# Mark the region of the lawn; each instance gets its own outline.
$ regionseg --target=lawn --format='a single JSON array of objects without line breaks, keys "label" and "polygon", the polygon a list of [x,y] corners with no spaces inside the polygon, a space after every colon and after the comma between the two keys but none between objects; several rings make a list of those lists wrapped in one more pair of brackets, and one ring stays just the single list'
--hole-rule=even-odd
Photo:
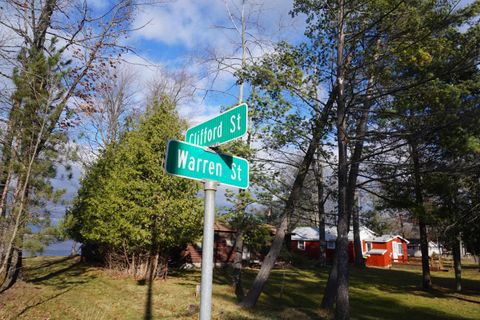
[{"label": "lawn", "polygon": [[[196,271],[172,272],[167,281],[154,281],[149,300],[148,286],[105,270],[80,263],[79,258],[30,258],[25,260],[24,280],[0,296],[0,319],[133,319],[197,319],[197,306],[199,302],[195,295],[195,286],[200,282],[200,273]],[[420,269],[399,269],[385,270],[372,268],[362,271],[351,269],[351,319],[480,319],[480,272],[472,266],[464,268],[464,291],[461,295],[451,291],[454,285],[452,272],[433,272],[434,290],[427,292],[420,290]],[[213,319],[323,319],[329,316],[318,308],[327,276],[327,270],[288,268],[290,269],[275,269],[256,308],[250,312],[238,308],[228,281],[228,270],[215,269],[214,286]],[[244,281],[248,284],[253,278],[255,270],[246,270]]]}]

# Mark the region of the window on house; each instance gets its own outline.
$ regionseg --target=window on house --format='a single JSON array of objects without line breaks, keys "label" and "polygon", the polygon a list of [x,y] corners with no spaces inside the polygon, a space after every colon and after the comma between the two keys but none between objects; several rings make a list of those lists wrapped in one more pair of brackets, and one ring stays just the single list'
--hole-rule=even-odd
[{"label": "window on house", "polygon": [[397,247],[397,254],[402,255],[403,255],[403,244],[401,243],[396,243]]},{"label": "window on house", "polygon": [[367,248],[367,252],[368,251],[372,250],[373,247],[372,242],[367,242],[366,244]]},{"label": "window on house", "polygon": [[299,240],[297,244],[297,248],[300,250],[305,250],[305,242],[301,240]]},{"label": "window on house", "polygon": [[333,241],[328,241],[327,244],[327,249],[335,249],[335,242]]}]

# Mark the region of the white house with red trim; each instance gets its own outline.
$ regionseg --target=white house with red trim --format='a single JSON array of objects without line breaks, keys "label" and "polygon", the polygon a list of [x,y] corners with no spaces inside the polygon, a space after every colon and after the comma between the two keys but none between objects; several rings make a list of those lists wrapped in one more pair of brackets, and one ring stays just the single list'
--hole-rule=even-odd
[{"label": "white house with red trim", "polygon": [[[365,227],[360,227],[360,238],[362,246],[362,253],[366,260],[366,265],[371,266],[388,267],[394,263],[406,263],[408,260],[407,248],[408,240],[398,235],[385,235],[379,236],[369,229]],[[297,227],[290,233],[290,250],[313,259],[318,259],[320,251],[319,236],[318,228],[310,227]],[[337,236],[337,228],[330,226],[325,228],[326,250],[327,259],[333,259],[335,248],[335,243]],[[353,241],[353,233],[351,230],[348,235],[349,243],[349,257],[350,263],[354,261],[355,255]]]}]

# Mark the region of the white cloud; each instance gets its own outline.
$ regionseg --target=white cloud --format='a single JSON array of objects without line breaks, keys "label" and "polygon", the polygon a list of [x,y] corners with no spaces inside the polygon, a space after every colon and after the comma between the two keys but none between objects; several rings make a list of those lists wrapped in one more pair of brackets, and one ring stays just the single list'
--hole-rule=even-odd
[{"label": "white cloud", "polygon": [[110,1],[106,0],[88,0],[87,3],[88,6],[93,8],[96,9],[104,9],[109,5]]},{"label": "white cloud", "polygon": [[[238,32],[234,29],[235,25],[240,28],[239,18],[241,9],[241,1],[215,0],[205,0],[201,1],[189,0],[179,0],[174,2],[168,2],[159,6],[147,6],[140,8],[134,22],[134,28],[140,28],[133,33],[133,38],[157,41],[169,45],[181,45],[191,49],[197,47],[208,47],[225,48],[232,40],[239,39]],[[292,19],[289,13],[292,7],[292,0],[266,0],[264,1],[247,1],[245,10],[247,22],[247,31],[252,32],[257,37],[276,41],[294,37],[303,37],[303,19]],[[257,31],[262,30],[263,37]]]},{"label": "white cloud", "polygon": [[141,28],[134,32],[134,37],[139,37],[148,40],[154,40],[170,45],[182,44],[187,47],[191,48],[208,39],[211,35],[210,28],[220,14],[219,9],[223,7],[220,0],[195,1],[191,0],[180,0],[178,1],[155,7],[148,6],[140,8],[134,23],[134,28]]}]

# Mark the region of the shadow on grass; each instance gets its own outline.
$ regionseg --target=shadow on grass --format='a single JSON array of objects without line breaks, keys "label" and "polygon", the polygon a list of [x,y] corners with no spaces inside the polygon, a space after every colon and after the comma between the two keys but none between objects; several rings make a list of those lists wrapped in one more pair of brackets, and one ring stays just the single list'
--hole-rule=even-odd
[{"label": "shadow on grass", "polygon": [[[364,293],[351,294],[352,317],[360,319],[403,319],[408,318],[409,320],[432,319],[465,319],[460,315],[453,312],[439,310],[438,306],[442,303],[439,299],[452,298],[471,303],[479,304],[480,302],[465,296],[466,295],[479,295],[478,288],[480,288],[480,281],[465,278],[462,282],[464,288],[463,292],[459,294],[454,291],[454,279],[432,275],[433,288],[429,290],[423,290],[421,286],[422,280],[421,273],[410,271],[369,268],[364,271],[352,270],[351,287],[358,289],[362,289]],[[410,301],[402,302],[402,300],[384,297],[377,294],[371,294],[372,288],[375,288],[387,294],[399,294],[403,297],[414,296],[423,297],[432,299],[427,306],[420,306]]]},{"label": "shadow on grass", "polygon": [[[423,290],[421,286],[422,280],[421,274],[416,272],[400,270],[394,270],[369,268],[364,271],[352,270],[351,285],[356,288],[367,290],[373,287],[386,292],[398,294],[407,294],[433,298],[454,298],[470,302],[479,303],[479,301],[471,300],[467,298],[458,296],[454,290],[455,286],[455,281],[453,277],[449,278],[432,275],[433,288],[429,290]],[[480,296],[480,281],[469,279],[462,279],[463,291],[459,294],[471,296]]]},{"label": "shadow on grass", "polygon": [[26,271],[30,272],[44,268],[56,265],[76,258],[80,256],[76,255],[73,255],[75,256],[69,256],[57,259],[44,263],[34,266],[26,268]]},{"label": "shadow on grass", "polygon": [[[33,268],[27,270],[25,281],[29,283],[52,286],[58,289],[65,289],[74,286],[86,283],[95,278],[94,275],[87,273],[88,269],[87,265],[81,262],[79,258],[68,258],[70,259],[60,258],[48,263],[47,266],[42,269],[36,266]],[[42,271],[48,271],[45,273]]]},{"label": "shadow on grass", "polygon": [[351,317],[357,319],[399,319],[420,320],[431,319],[440,320],[467,319],[455,314],[451,314],[435,309],[435,304],[430,307],[423,307],[412,305],[407,306],[394,299],[380,297],[377,295],[355,295],[351,300]]},{"label": "shadow on grass", "polygon": [[153,294],[153,280],[151,277],[147,282],[148,287],[147,290],[147,296],[145,308],[144,320],[152,320],[153,312],[152,310],[153,306],[152,296]]},{"label": "shadow on grass", "polygon": [[[424,292],[421,287],[421,274],[417,272],[398,270],[368,268],[364,270],[351,269],[351,317],[357,319],[407,319],[412,320],[435,319],[443,320],[450,319],[467,319],[466,313],[462,316],[447,308],[438,308],[442,301],[437,299],[456,299],[476,304],[480,303],[474,296],[479,295],[480,281],[469,279],[463,279],[464,292],[458,294],[453,291],[455,279],[433,276],[434,289]],[[276,269],[271,275],[257,305],[257,309],[277,311],[278,310],[297,310],[304,314],[306,319],[321,319],[327,317],[319,308],[328,274],[328,269],[306,270],[293,268],[284,270]],[[245,288],[249,287],[256,273],[250,270],[245,270],[243,276]],[[221,285],[228,283],[228,273],[218,272],[214,282]],[[408,296],[420,296],[432,300],[423,300],[418,304]],[[222,299],[226,301],[234,301],[233,298],[217,295],[215,299]],[[301,316],[293,319],[304,319]]]},{"label": "shadow on grass", "polygon": [[35,303],[31,304],[27,306],[18,313],[14,318],[14,319],[18,318],[31,309],[41,305],[58,297],[64,294],[74,288],[74,286],[72,286],[68,288],[67,289],[53,295],[45,299],[39,301]]},{"label": "shadow on grass", "polygon": [[75,263],[61,269],[55,271],[39,277],[31,279],[27,282],[38,283],[39,283],[47,281],[55,277],[59,276],[63,274],[68,275],[72,275],[72,271],[78,271],[75,273],[79,273],[77,272],[80,271],[80,273],[83,273],[83,270],[79,270],[81,264],[79,261]]}]

